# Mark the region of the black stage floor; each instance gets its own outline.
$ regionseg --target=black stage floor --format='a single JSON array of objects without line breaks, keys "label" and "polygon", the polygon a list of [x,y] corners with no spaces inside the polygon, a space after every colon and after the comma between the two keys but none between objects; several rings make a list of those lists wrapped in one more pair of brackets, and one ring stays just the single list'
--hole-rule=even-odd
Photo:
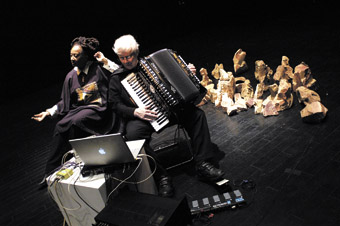
[{"label": "black stage floor", "polygon": [[[292,108],[274,116],[265,118],[261,115],[254,115],[254,108],[230,117],[220,109],[209,103],[201,107],[206,112],[212,139],[224,154],[219,160],[220,167],[225,171],[233,189],[241,189],[249,205],[243,208],[218,212],[204,225],[219,226],[307,226],[314,225],[331,226],[340,225],[340,149],[338,139],[340,134],[339,81],[339,29],[326,19],[320,22],[316,16],[302,20],[286,19],[253,21],[245,19],[238,27],[233,23],[210,27],[206,24],[201,30],[197,25],[194,31],[180,31],[180,36],[173,35],[163,41],[153,42],[145,38],[140,42],[146,54],[165,47],[177,50],[186,61],[194,63],[198,69],[204,66],[210,73],[216,63],[223,63],[227,71],[232,71],[232,58],[237,49],[241,48],[248,53],[246,59],[250,69],[243,75],[250,79],[255,89],[256,83],[254,76],[254,60],[262,59],[275,71],[283,55],[290,57],[290,64],[293,68],[302,61],[308,64],[319,86],[319,93],[323,103],[329,111],[325,120],[318,124],[305,124],[300,117],[300,110],[304,107],[295,100]],[[37,183],[41,178],[53,130],[54,121],[48,119],[39,124],[29,118],[34,114],[53,105],[60,94],[61,83],[47,85],[35,91],[24,92],[1,105],[1,177],[0,182],[1,212],[0,225],[40,225],[57,226],[63,223],[62,217],[46,190],[37,190]],[[190,199],[197,199],[212,196],[222,191],[197,179],[190,163],[169,171],[173,177],[177,198],[184,194]],[[156,140],[171,137],[172,131],[163,131],[162,136],[155,134]],[[255,188],[240,185],[243,180],[251,180],[256,184]],[[144,37],[140,32],[137,37]]]}]

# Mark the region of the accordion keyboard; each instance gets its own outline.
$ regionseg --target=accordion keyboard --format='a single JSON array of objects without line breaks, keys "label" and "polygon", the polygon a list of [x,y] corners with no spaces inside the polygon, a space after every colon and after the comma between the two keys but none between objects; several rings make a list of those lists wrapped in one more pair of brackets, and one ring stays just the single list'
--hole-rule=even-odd
[{"label": "accordion keyboard", "polygon": [[132,73],[129,75],[121,82],[124,87],[134,101],[137,105],[139,107],[143,107],[150,106],[150,110],[157,112],[158,117],[157,119],[150,122],[157,133],[160,130],[169,123],[169,120],[166,115],[161,106],[159,106],[155,100],[155,98],[150,91],[150,87],[146,86],[136,75],[136,74]]}]

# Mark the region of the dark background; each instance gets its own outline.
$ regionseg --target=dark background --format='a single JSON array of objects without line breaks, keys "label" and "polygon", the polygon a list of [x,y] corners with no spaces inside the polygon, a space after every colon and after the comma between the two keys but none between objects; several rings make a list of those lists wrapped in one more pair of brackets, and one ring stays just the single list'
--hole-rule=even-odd
[{"label": "dark background", "polygon": [[[97,37],[101,43],[101,49],[107,57],[117,61],[111,49],[115,39],[124,34],[130,33],[135,36],[141,47],[141,55],[146,55],[161,48],[172,48],[184,55],[185,59],[197,64],[202,64],[200,60],[205,55],[204,48],[214,49],[215,53],[202,63],[211,64],[220,61],[231,66],[233,53],[239,48],[245,48],[253,42],[252,50],[259,53],[266,49],[272,35],[280,35],[283,43],[275,50],[280,58],[284,54],[288,55],[295,49],[287,47],[302,48],[304,40],[299,43],[285,43],[285,35],[300,35],[306,31],[311,35],[304,38],[312,39],[316,36],[322,36],[323,29],[330,29],[339,34],[335,21],[337,15],[336,4],[329,1],[290,1],[205,1],[183,0],[155,1],[80,1],[6,1],[1,9],[1,42],[3,71],[2,78],[5,89],[5,102],[12,99],[35,91],[53,84],[60,87],[65,76],[71,68],[69,57],[70,43],[76,36],[90,36]],[[212,38],[210,43],[206,43],[207,37],[214,37],[218,40],[225,39],[224,45],[230,48],[230,52],[215,45]],[[193,43],[181,43],[181,37],[192,35]],[[314,43],[318,45],[335,43]],[[264,57],[261,53],[255,57]],[[275,59],[275,68],[279,60]],[[238,45],[234,45],[239,41],[243,41]],[[207,65],[197,65],[198,68]]]},{"label": "dark background", "polygon": [[[318,85],[322,102],[329,110],[324,121],[317,124],[305,124],[300,117],[300,111],[304,106],[298,102],[295,94],[292,108],[281,113],[277,116],[265,118],[261,115],[255,115],[252,108],[231,117],[210,103],[201,107],[206,113],[212,140],[225,155],[219,162],[220,166],[226,173],[226,178],[231,180],[233,189],[241,188],[250,206],[234,211],[226,210],[215,214],[211,221],[211,226],[231,225],[236,226],[340,226],[340,145],[338,141],[340,134],[340,112],[339,101],[340,91],[339,44],[340,36],[337,1],[306,0],[298,1],[214,1],[174,0],[160,1],[18,1],[1,1],[0,12],[1,34],[1,88],[2,92],[0,118],[1,131],[0,138],[0,213],[0,225],[42,225],[55,226],[62,225],[63,218],[46,190],[37,190],[37,183],[41,180],[52,137],[55,121],[47,119],[40,123],[31,120],[32,115],[52,106],[57,102],[65,76],[72,68],[69,58],[70,42],[77,36],[96,36],[101,43],[101,49],[108,58],[117,61],[111,49],[115,39],[126,33],[134,35],[140,44],[142,57],[162,48],[171,48],[179,52],[187,62],[193,62],[198,70],[203,66],[210,74],[216,63],[223,63],[226,71],[233,71],[233,54],[240,48],[247,52],[246,61],[250,69],[243,75],[250,80],[255,89],[254,66],[255,60],[263,60],[275,71],[283,55],[289,56],[292,68],[303,61],[308,64]],[[218,191],[212,186],[196,180],[193,163],[170,171],[176,190],[175,199],[185,195],[193,200],[215,195]],[[253,179],[256,183],[256,190],[243,189],[236,185],[244,179]],[[153,134],[156,142],[161,137],[168,139],[174,134],[165,130],[163,134]]]}]

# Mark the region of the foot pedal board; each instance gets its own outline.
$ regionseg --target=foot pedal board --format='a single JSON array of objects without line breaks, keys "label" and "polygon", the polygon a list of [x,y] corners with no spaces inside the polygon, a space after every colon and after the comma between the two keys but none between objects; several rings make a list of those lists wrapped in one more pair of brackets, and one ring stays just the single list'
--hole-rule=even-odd
[{"label": "foot pedal board", "polygon": [[211,197],[207,197],[199,200],[194,200],[190,202],[189,203],[189,207],[192,215],[199,214],[199,213],[213,211],[222,209],[227,208],[234,209],[238,207],[240,207],[246,204],[246,202],[242,194],[239,190],[235,190],[231,192],[227,192],[219,195],[215,195]]}]

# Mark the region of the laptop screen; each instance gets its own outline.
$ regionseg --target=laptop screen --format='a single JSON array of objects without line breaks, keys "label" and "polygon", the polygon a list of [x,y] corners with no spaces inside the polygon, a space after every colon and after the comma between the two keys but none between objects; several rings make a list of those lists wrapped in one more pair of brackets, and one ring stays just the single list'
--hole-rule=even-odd
[{"label": "laptop screen", "polygon": [[104,135],[98,136],[94,136],[78,139],[70,140],[70,143],[85,165],[90,166],[103,166],[113,164],[117,164],[131,162],[135,161],[136,159],[132,154],[121,134],[117,133],[115,134]]}]

